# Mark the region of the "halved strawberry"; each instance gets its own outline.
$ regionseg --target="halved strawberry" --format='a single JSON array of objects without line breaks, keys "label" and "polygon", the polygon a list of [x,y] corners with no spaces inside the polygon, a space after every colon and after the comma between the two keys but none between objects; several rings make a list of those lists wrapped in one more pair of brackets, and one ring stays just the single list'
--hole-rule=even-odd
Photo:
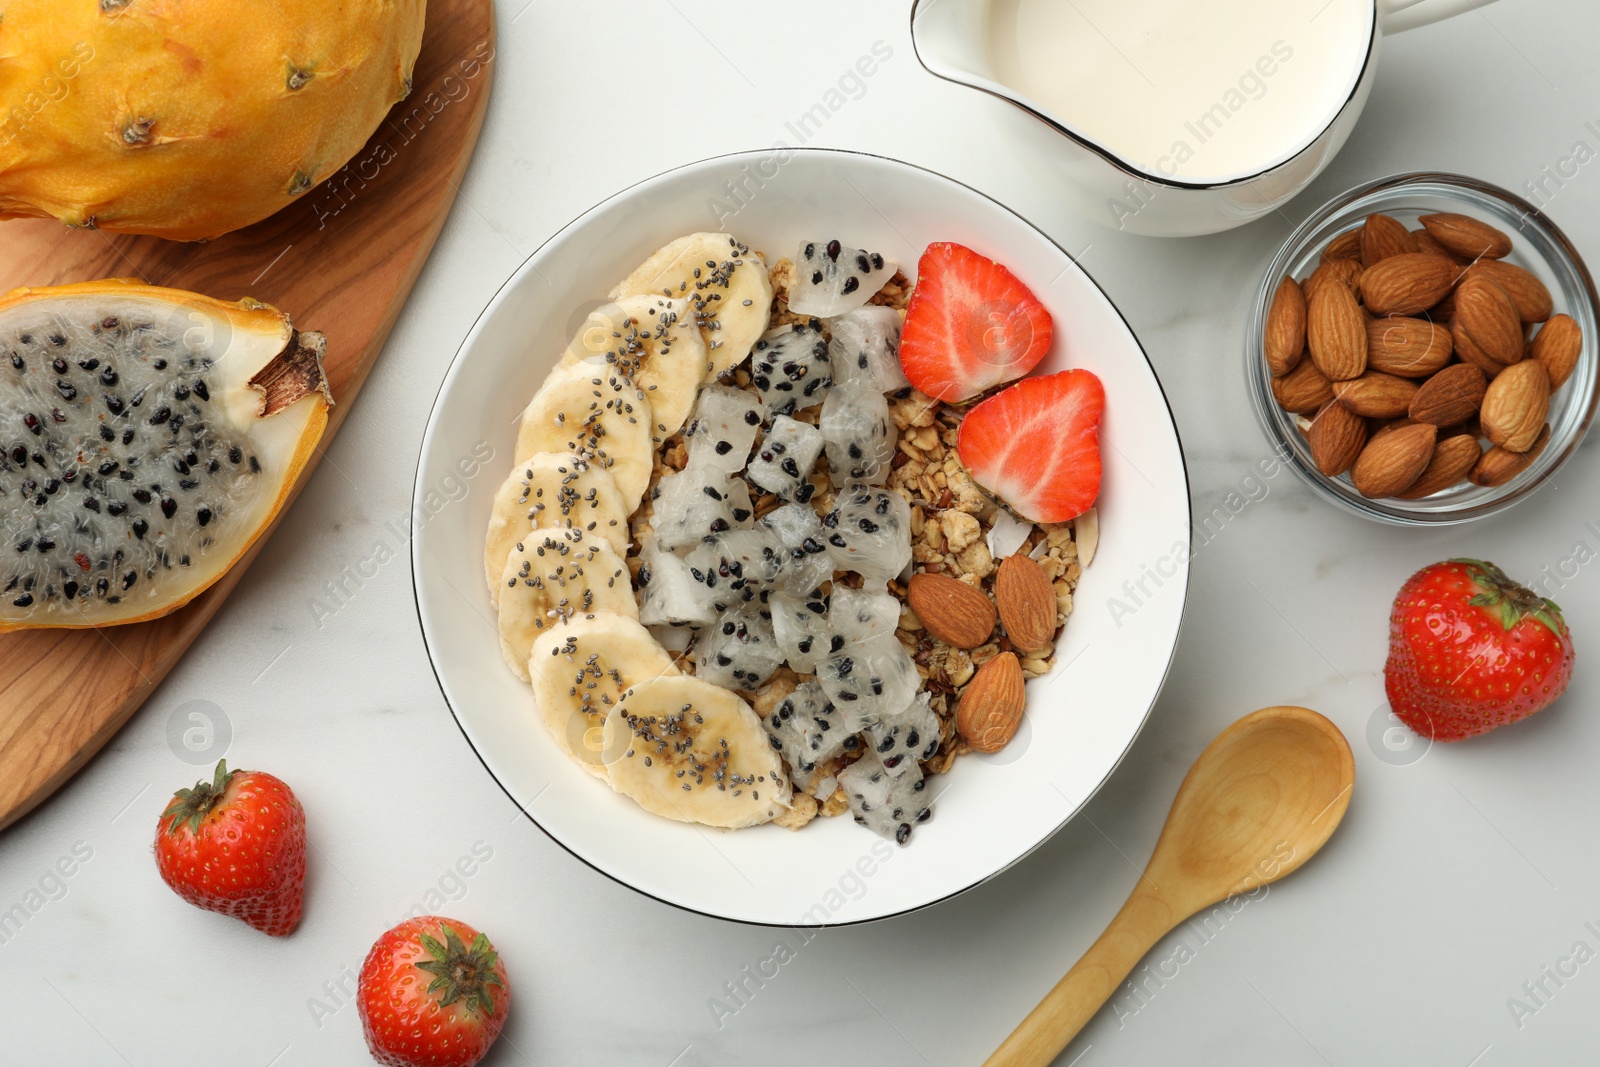
[{"label": "halved strawberry", "polygon": [[917,282],[909,303],[901,339],[900,358],[906,376],[924,395],[955,403],[975,396],[994,386],[1022,377],[1037,365],[1051,345],[1052,318],[1027,287],[1005,267],[955,242],[930,243],[919,261]]},{"label": "halved strawberry", "polygon": [[959,426],[958,457],[972,477],[1023,517],[1036,522],[1056,523],[1076,517],[1096,503],[1102,471],[1098,434],[1105,403],[1104,387],[1096,375],[1086,370],[1070,370],[1019,382],[970,409]]}]

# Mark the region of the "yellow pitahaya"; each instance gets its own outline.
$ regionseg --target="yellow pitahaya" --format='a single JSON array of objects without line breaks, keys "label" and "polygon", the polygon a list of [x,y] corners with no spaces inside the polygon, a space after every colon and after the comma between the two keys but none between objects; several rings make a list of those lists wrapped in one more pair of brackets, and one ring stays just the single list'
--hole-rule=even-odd
[{"label": "yellow pitahaya", "polygon": [[0,20],[0,218],[55,216],[70,225],[185,240],[208,239],[259,221],[284,207],[334,173],[359,150],[395,102],[407,96],[423,30],[426,0],[20,0],[6,0]]}]

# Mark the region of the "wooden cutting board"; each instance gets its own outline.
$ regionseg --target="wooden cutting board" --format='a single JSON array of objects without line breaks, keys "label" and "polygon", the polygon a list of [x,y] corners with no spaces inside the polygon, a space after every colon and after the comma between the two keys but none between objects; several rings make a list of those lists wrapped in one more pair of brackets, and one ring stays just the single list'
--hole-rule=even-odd
[{"label": "wooden cutting board", "polygon": [[[235,300],[248,295],[281,308],[301,327],[327,334],[326,370],[335,402],[321,448],[326,449],[377,357],[450,211],[482,124],[494,71],[493,0],[429,0],[424,40],[414,74],[413,89],[347,167],[289,208],[255,226],[200,245],[67,229],[53,220],[0,222],[0,290],[119,276]],[[99,630],[25,632],[0,636],[0,829],[11,824],[59,788],[104,745],[148,697],[227,598],[255,554],[253,550],[214,586],[181,611],[150,623]]]}]

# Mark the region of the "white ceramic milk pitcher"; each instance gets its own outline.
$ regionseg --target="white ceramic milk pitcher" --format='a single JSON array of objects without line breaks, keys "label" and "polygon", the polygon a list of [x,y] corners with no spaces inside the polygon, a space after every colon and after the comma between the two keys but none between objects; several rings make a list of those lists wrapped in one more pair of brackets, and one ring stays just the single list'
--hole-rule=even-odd
[{"label": "white ceramic milk pitcher", "polygon": [[1240,225],[1273,210],[1306,187],[1341,147],[1367,100],[1382,37],[1473,9],[1492,0],[914,0],[911,36],[920,61],[932,74],[1007,100],[1007,142],[1021,163],[1052,177],[1078,209],[1106,226],[1146,235],[1177,236],[1215,232]]}]

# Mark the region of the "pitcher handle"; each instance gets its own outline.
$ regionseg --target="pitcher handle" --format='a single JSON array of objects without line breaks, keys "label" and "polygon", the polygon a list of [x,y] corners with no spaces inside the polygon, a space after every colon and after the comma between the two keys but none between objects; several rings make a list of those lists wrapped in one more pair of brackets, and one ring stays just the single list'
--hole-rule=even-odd
[{"label": "pitcher handle", "polygon": [[1385,35],[1390,35],[1433,23],[1487,5],[1495,0],[1378,0],[1382,29]]}]

